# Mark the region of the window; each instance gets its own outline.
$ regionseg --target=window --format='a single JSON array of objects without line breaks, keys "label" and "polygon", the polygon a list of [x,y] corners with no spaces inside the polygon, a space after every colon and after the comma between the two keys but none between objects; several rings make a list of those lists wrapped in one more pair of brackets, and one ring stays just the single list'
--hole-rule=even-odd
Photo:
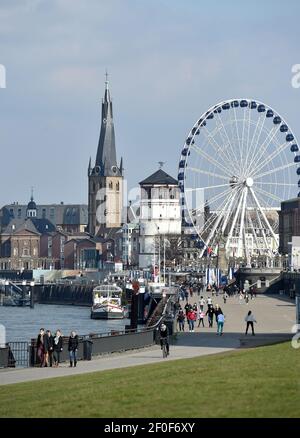
[{"label": "window", "polygon": [[18,218],[21,218],[21,212],[22,212],[21,208],[18,208]]},{"label": "window", "polygon": [[42,218],[45,218],[46,216],[46,208],[43,208],[42,211]]},{"label": "window", "polygon": [[113,184],[110,180],[109,185],[109,189],[113,189]]},{"label": "window", "polygon": [[28,256],[29,255],[29,251],[28,248],[23,248],[23,256]]},{"label": "window", "polygon": [[55,213],[55,209],[54,208],[50,208],[50,218],[54,218]]},{"label": "window", "polygon": [[118,181],[116,185],[116,189],[118,192],[120,188],[120,184]]}]

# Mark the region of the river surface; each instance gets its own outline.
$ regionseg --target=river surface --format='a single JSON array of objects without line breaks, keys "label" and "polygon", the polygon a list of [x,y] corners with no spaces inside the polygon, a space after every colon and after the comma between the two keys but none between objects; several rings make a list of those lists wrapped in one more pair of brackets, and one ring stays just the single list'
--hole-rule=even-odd
[{"label": "river surface", "polygon": [[86,335],[90,333],[105,333],[114,330],[120,330],[125,329],[125,326],[131,322],[127,319],[113,320],[95,320],[90,318],[90,307],[86,307],[67,305],[58,305],[36,304],[33,310],[28,307],[10,307],[0,306],[0,323],[5,327],[6,335],[6,342],[19,341],[30,341],[31,338],[36,338],[41,327],[48,329],[54,332],[59,328],[64,336],[69,336],[71,331],[75,330],[78,335]]}]

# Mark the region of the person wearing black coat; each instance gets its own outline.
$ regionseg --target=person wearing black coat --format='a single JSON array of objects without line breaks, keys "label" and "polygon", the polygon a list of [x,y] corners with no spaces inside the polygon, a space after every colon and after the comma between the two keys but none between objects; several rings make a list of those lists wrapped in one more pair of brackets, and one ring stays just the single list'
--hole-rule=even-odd
[{"label": "person wearing black coat", "polygon": [[206,313],[206,316],[208,316],[209,327],[213,327],[213,322],[214,310],[212,305],[208,305],[208,309]]},{"label": "person wearing black coat", "polygon": [[216,320],[217,325],[218,323],[218,316],[219,314],[223,314],[222,310],[218,304],[216,304],[214,311],[215,316]]},{"label": "person wearing black coat", "polygon": [[44,328],[41,328],[40,331],[39,335],[38,335],[36,343],[37,351],[37,355],[39,359],[40,363],[40,367],[44,367],[45,365],[46,354],[45,351],[45,333]]},{"label": "person wearing black coat", "polygon": [[60,353],[62,352],[63,348],[63,339],[60,330],[57,330],[56,333],[55,337],[53,337],[53,353],[54,363],[54,367],[58,367],[60,362]]},{"label": "person wearing black coat", "polygon": [[75,366],[76,368],[77,360],[78,341],[78,336],[75,331],[72,331],[70,335],[68,344],[68,348],[70,359],[70,367],[72,367],[74,363],[74,368]]},{"label": "person wearing black coat", "polygon": [[46,358],[45,359],[45,366],[48,366],[48,363],[52,368],[53,361],[54,341],[54,339],[52,335],[50,330],[47,330],[45,335],[44,338],[44,346]]}]

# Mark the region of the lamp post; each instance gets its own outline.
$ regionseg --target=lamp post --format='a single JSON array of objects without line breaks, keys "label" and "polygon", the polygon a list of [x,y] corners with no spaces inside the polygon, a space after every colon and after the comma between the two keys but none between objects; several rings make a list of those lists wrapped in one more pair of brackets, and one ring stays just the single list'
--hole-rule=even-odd
[{"label": "lamp post", "polygon": [[163,236],[163,246],[164,250],[163,251],[164,255],[163,268],[164,278],[163,276],[164,280],[164,285],[166,282],[166,255],[165,253],[166,249],[165,240],[165,236]]},{"label": "lamp post", "polygon": [[25,304],[26,288],[26,280],[23,280],[22,283],[22,300],[21,305],[24,306]]},{"label": "lamp post", "polygon": [[5,282],[5,296],[8,296],[8,290],[9,282],[7,279]]},{"label": "lamp post", "polygon": [[31,288],[30,291],[30,308],[32,308],[33,310],[34,306],[34,289],[35,283],[36,282],[32,281],[30,283]]}]

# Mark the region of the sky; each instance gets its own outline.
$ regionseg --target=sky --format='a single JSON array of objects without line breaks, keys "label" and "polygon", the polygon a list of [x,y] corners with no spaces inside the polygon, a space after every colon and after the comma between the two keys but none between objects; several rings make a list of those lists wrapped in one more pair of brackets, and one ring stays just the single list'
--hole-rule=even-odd
[{"label": "sky", "polygon": [[0,206],[15,201],[27,204],[33,186],[36,203],[87,203],[87,168],[90,155],[95,162],[100,126],[101,102],[104,92],[105,70],[109,72],[109,84],[113,101],[118,161],[123,156],[125,174],[129,188],[137,187],[139,182],[157,170],[159,161],[165,162],[164,170],[176,178],[181,149],[187,135],[196,120],[211,106],[225,99],[238,98],[255,98],[274,108],[285,118],[296,137],[300,137],[299,113],[300,89],[291,87],[292,65],[300,63],[300,1],[254,0],[248,2],[232,0],[0,0],[0,63],[6,68],[6,88],[0,88],[0,145],[1,149]]}]

